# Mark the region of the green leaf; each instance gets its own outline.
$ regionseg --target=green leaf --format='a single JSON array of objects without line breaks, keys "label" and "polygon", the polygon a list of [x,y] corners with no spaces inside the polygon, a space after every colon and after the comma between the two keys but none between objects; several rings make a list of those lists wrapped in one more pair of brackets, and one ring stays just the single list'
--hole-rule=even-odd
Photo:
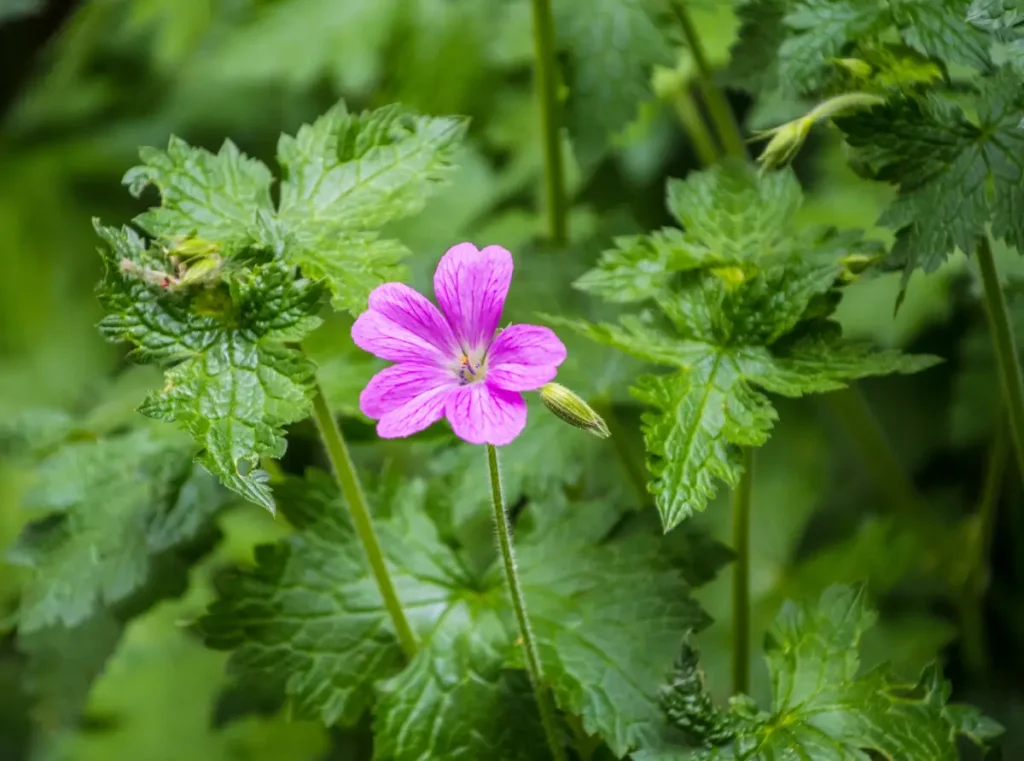
[{"label": "green leaf", "polygon": [[872,0],[794,0],[783,21],[791,32],[778,49],[781,84],[790,91],[806,92],[822,85],[831,65],[830,59],[840,56],[845,46],[863,36],[871,33],[887,21],[886,6]]},{"label": "green leaf", "polygon": [[898,683],[884,667],[858,674],[860,637],[875,623],[875,614],[867,608],[862,590],[838,586],[827,589],[815,605],[786,604],[766,640],[766,658],[772,681],[772,706],[770,712],[760,712],[748,701],[735,702],[726,713],[701,700],[685,705],[677,725],[685,731],[709,725],[716,731],[704,734],[712,747],[698,750],[666,749],[637,756],[642,761],[666,761],[683,758],[698,761],[767,761],[780,758],[810,758],[826,761],[866,758],[867,751],[908,761],[957,761],[956,735],[962,733],[984,744],[1003,731],[996,723],[967,706],[947,705],[950,688],[935,668],[928,668],[917,685]]},{"label": "green leaf", "polygon": [[160,189],[161,205],[138,216],[135,221],[150,234],[174,244],[193,234],[204,244],[229,255],[256,248],[301,267],[307,278],[327,281],[336,307],[357,313],[364,310],[368,293],[383,281],[400,279],[399,263],[407,250],[397,241],[380,238],[376,229],[388,222],[419,212],[436,187],[448,177],[454,152],[467,125],[463,119],[418,116],[394,105],[353,115],[341,103],[293,136],[282,135],[277,146],[282,175],[279,206],[275,209],[270,197],[271,172],[264,164],[242,155],[230,141],[215,155],[172,137],[167,150],[142,149],[143,164],[127,172],[125,182],[136,195],[149,183]]},{"label": "green leaf", "polygon": [[584,6],[565,0],[557,4],[555,24],[560,44],[567,49],[569,61],[567,119],[569,129],[581,166],[593,166],[606,152],[612,138],[619,134],[638,114],[640,102],[650,98],[650,75],[655,64],[672,65],[672,51],[664,35],[652,18],[648,0],[596,0]]},{"label": "green leaf", "polygon": [[190,433],[200,448],[199,461],[228,487],[273,512],[274,506],[263,470],[257,469],[260,456],[280,457],[285,449],[283,426],[308,416],[314,365],[285,343],[299,340],[319,324],[316,313],[322,289],[308,281],[295,278],[293,268],[278,262],[255,266],[251,272],[237,271],[228,283],[205,288],[162,289],[137,276],[125,263],[148,271],[160,266],[160,259],[132,230],[96,227],[107,245],[105,278],[98,293],[107,313],[99,328],[109,340],[132,342],[137,358],[166,367],[166,387],[149,395],[140,410],[151,417],[174,422]]},{"label": "green leaf", "polygon": [[837,121],[864,172],[873,178],[897,185],[900,193],[878,222],[897,231],[891,258],[911,269],[918,266],[932,271],[956,249],[970,253],[990,221],[992,235],[1021,250],[1024,243],[1024,131],[1019,128],[1024,113],[1017,76],[1004,69],[995,77],[984,82],[977,106],[977,122],[971,121],[959,107],[932,98],[922,101],[896,96],[885,105],[849,116]]},{"label": "green leaf", "polygon": [[128,171],[123,180],[134,196],[139,196],[148,184],[156,185],[161,195],[161,205],[136,216],[135,222],[152,236],[171,240],[193,234],[202,239],[217,243],[228,253],[234,253],[259,244],[263,238],[259,225],[260,216],[273,214],[270,194],[271,172],[262,162],[247,157],[230,141],[226,141],[217,154],[191,147],[180,138],[172,137],[166,151],[150,148],[140,149],[143,164]]},{"label": "green leaf", "polygon": [[855,231],[799,229],[794,221],[802,198],[791,172],[758,176],[748,167],[728,165],[692,175],[669,186],[670,205],[687,230],[676,234],[677,249],[664,250],[665,232],[652,236],[646,251],[664,251],[658,289],[642,289],[642,278],[657,270],[648,259],[610,254],[579,283],[603,293],[612,275],[620,283],[632,282],[632,295],[653,297],[662,315],[645,312],[620,318],[618,325],[549,318],[555,324],[570,327],[593,339],[653,363],[678,368],[677,375],[642,377],[633,391],[637,398],[656,409],[642,418],[654,494],[666,531],[705,506],[721,481],[733,487],[740,477],[739,446],[760,446],[767,440],[777,414],[760,389],[789,396],[833,390],[856,378],[895,372],[915,372],[935,363],[933,358],[909,358],[843,342],[838,325],[828,320],[838,300],[836,286],[843,271],[843,260],[851,253],[878,250]]},{"label": "green leaf", "polygon": [[787,34],[787,29],[784,21],[789,0],[743,0],[736,10],[740,25],[737,38],[730,50],[730,61],[726,73],[729,84],[755,95],[770,92],[778,86],[779,70],[778,51]]},{"label": "green leaf", "polygon": [[[298,531],[279,544],[258,549],[256,570],[237,573],[227,583],[202,624],[208,645],[234,650],[230,668],[247,679],[284,684],[295,715],[348,724],[355,722],[381,693],[374,719],[379,754],[394,761],[490,757],[501,747],[501,758],[535,758],[543,740],[523,673],[509,673],[520,657],[502,570],[494,565],[477,574],[439,538],[424,482],[413,481],[390,488],[377,526],[402,601],[423,647],[407,667],[343,505],[328,476],[313,473],[304,481],[288,479],[278,494],[283,511]],[[659,723],[655,695],[659,681],[671,663],[680,630],[705,626],[708,618],[688,596],[688,581],[704,582],[725,560],[720,548],[700,538],[669,545],[649,531],[628,532],[613,540],[607,539],[620,513],[603,503],[569,505],[554,499],[537,507],[533,530],[521,531],[519,563],[544,667],[561,708],[580,713],[588,732],[601,735],[621,753],[650,741]],[[647,632],[643,648],[635,647],[635,625]]]},{"label": "green leaf", "polygon": [[1013,68],[1019,73],[1024,71],[1024,11],[1016,0],[973,0],[967,15],[969,22],[989,35],[995,40],[992,56],[996,63],[1005,63]]},{"label": "green leaf", "polygon": [[905,43],[924,54],[948,63],[959,63],[984,71],[991,63],[988,52],[989,40],[984,31],[969,23],[963,0],[891,0],[891,10],[893,18]]},{"label": "green leaf", "polygon": [[187,439],[159,435],[146,428],[115,437],[66,444],[41,463],[37,470],[38,483],[25,499],[27,507],[51,512],[48,516],[28,526],[10,553],[10,559],[35,571],[23,588],[19,614],[19,630],[24,635],[56,625],[75,627],[104,608],[124,602],[151,580],[160,563],[159,556],[196,537],[223,503],[213,480],[191,463],[192,451]]}]

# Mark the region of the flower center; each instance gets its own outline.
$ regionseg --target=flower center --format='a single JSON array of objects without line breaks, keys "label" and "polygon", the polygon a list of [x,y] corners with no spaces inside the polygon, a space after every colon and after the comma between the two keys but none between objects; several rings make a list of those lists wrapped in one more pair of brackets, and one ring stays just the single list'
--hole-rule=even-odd
[{"label": "flower center", "polygon": [[486,373],[486,359],[482,352],[481,353],[471,352],[467,353],[463,352],[455,370],[459,378],[462,385],[465,385],[483,380]]}]

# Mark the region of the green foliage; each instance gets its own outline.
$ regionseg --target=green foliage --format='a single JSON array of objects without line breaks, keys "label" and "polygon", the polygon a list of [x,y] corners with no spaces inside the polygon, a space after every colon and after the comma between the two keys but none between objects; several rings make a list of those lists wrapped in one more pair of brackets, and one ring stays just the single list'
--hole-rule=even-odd
[{"label": "green foliage", "polygon": [[[375,710],[375,730],[385,758],[453,758],[505,748],[510,758],[530,758],[542,736],[522,673],[518,671],[511,612],[499,567],[472,573],[460,553],[442,542],[426,508],[427,490],[421,481],[391,487],[378,525],[400,595],[424,646],[407,667],[341,501],[327,476],[311,472],[306,480],[290,479],[279,489],[278,502],[298,532],[283,542],[257,551],[257,569],[233,575],[201,625],[212,647],[234,649],[230,668],[247,679],[284,683],[295,715],[351,725],[372,706],[377,689],[384,690]],[[588,732],[602,736],[619,755],[651,741],[657,730],[656,685],[672,659],[679,630],[704,627],[708,619],[686,595],[687,581],[703,582],[710,572],[681,565],[708,556],[688,541],[672,550],[645,531],[603,542],[618,516],[599,503],[568,506],[555,501],[536,507],[549,515],[520,541],[520,565],[542,658],[561,708],[580,714]],[[637,624],[647,632],[643,650],[628,647]]]},{"label": "green foliage", "polygon": [[841,119],[839,125],[856,151],[855,158],[862,171],[871,177],[898,185],[900,194],[879,220],[898,232],[891,257],[908,268],[919,266],[931,271],[956,249],[970,253],[990,222],[992,235],[1019,249],[1024,242],[1024,170],[1020,162],[1024,136],[1019,127],[1024,111],[1017,75],[1005,69],[985,83],[978,97],[976,119],[969,119],[961,108],[933,96],[925,100],[896,96],[888,104]]},{"label": "green foliage", "polygon": [[973,708],[948,702],[951,688],[935,667],[927,669],[916,685],[897,682],[884,666],[860,674],[858,649],[862,635],[875,623],[876,614],[868,609],[862,589],[835,586],[825,591],[817,605],[786,604],[768,636],[765,655],[772,678],[772,710],[760,711],[748,698],[736,698],[727,711],[714,708],[701,688],[694,657],[685,649],[663,698],[667,715],[680,730],[712,748],[689,751],[666,749],[637,756],[644,761],[668,761],[672,759],[744,759],[756,761],[787,757],[837,760],[863,757],[870,750],[884,757],[921,761],[932,759],[955,761],[958,757],[955,741],[958,734],[984,745],[1002,733],[1002,727]]},{"label": "green foliage", "polygon": [[619,242],[619,249],[605,253],[598,268],[579,280],[578,286],[618,301],[654,300],[661,315],[648,312],[622,317],[617,325],[555,319],[596,340],[656,364],[678,367],[676,374],[642,377],[634,388],[635,397],[657,410],[644,416],[644,433],[653,480],[651,485],[666,531],[705,506],[716,491],[717,480],[734,487],[741,473],[739,446],[760,446],[766,441],[777,414],[762,390],[791,397],[834,390],[859,377],[922,370],[936,361],[930,357],[909,357],[842,340],[839,326],[829,319],[840,294],[836,291],[846,258],[874,248],[857,233],[797,228],[793,220],[800,203],[800,188],[789,172],[762,177],[746,167],[728,166],[699,173],[669,186],[669,208],[684,228]]}]

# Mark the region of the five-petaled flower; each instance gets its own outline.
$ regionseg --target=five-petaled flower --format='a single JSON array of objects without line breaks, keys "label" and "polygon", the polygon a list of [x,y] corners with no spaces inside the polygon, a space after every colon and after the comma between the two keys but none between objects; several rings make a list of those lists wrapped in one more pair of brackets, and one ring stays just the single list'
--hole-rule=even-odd
[{"label": "five-petaled flower", "polygon": [[445,416],[458,436],[469,443],[503,445],[512,442],[526,426],[527,406],[520,392],[538,389],[553,379],[566,356],[565,346],[549,328],[530,325],[512,325],[496,333],[514,269],[510,252],[496,245],[479,250],[469,242],[449,248],[434,273],[434,290],[441,312],[421,294],[401,283],[386,283],[376,288],[369,297],[369,309],[358,317],[351,332],[357,346],[383,359],[398,363],[375,375],[360,395],[360,408],[368,417],[378,420],[377,431],[382,438],[405,437],[422,430]]}]

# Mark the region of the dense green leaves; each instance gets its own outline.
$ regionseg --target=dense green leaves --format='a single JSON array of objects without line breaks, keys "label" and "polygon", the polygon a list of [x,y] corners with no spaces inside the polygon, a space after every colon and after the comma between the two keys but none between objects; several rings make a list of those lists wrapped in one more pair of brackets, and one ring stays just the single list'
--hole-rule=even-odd
[{"label": "dense green leaves", "polygon": [[255,266],[250,272],[237,271],[229,282],[206,288],[165,289],[142,278],[138,273],[161,268],[161,257],[130,229],[97,228],[106,243],[106,276],[99,293],[107,314],[99,328],[108,339],[133,343],[137,358],[167,367],[165,389],[149,394],[140,411],[149,416],[176,423],[190,433],[200,448],[199,461],[231,489],[272,511],[274,506],[258,459],[263,456],[280,457],[285,449],[282,426],[307,416],[312,382],[313,364],[284,343],[300,339],[319,324],[316,313],[322,289],[306,280],[296,279],[292,268],[279,261]]},{"label": "dense green leaves", "polygon": [[433,187],[449,174],[452,155],[465,127],[463,120],[417,116],[394,106],[352,115],[340,104],[293,136],[282,135],[278,145],[278,159],[283,173],[277,210],[271,200],[272,173],[262,162],[244,156],[230,141],[215,155],[173,137],[166,152],[150,148],[141,151],[142,165],[129,171],[124,180],[135,195],[152,183],[161,191],[161,205],[138,216],[135,221],[149,234],[172,243],[193,234],[229,256],[250,248],[268,251],[302,268],[307,277],[326,280],[337,307],[357,313],[365,307],[366,296],[378,283],[396,278],[396,266],[406,251],[399,242],[380,238],[376,230],[385,223],[421,210]]},{"label": "dense green leaves", "polygon": [[909,761],[957,761],[956,736],[962,734],[979,743],[991,740],[1003,731],[997,723],[968,706],[947,704],[951,689],[935,668],[928,668],[917,685],[898,682],[884,666],[860,674],[858,648],[862,636],[875,622],[875,613],[867,608],[862,590],[846,587],[830,587],[816,604],[787,604],[777,618],[766,645],[766,657],[772,681],[772,708],[761,712],[747,699],[739,699],[726,711],[713,707],[702,689],[694,658],[685,650],[663,698],[668,716],[691,740],[711,747],[695,750],[669,749],[637,755],[644,761],[690,760],[695,761],[768,761],[779,758],[810,758],[831,761],[866,758],[866,751]]},{"label": "dense green leaves", "polygon": [[909,268],[920,266],[932,271],[956,249],[970,253],[990,222],[992,235],[1019,249],[1024,243],[1024,134],[1019,125],[1024,115],[1017,75],[1005,70],[986,83],[977,103],[977,120],[969,119],[961,108],[933,97],[923,101],[899,97],[882,106],[840,120],[840,126],[853,148],[859,165],[869,176],[898,185],[900,194],[879,220],[898,232],[891,256]]},{"label": "dense green leaves", "polygon": [[[258,550],[256,570],[232,576],[202,624],[209,645],[232,649],[231,669],[245,678],[284,684],[296,715],[351,723],[372,706],[374,695],[380,690],[374,721],[382,758],[398,759],[481,757],[502,747],[503,758],[530,758],[542,737],[522,672],[514,671],[519,657],[501,570],[493,566],[481,573],[471,572],[459,553],[442,543],[430,518],[425,485],[416,481],[389,489],[379,528],[400,596],[422,641],[422,649],[407,667],[341,502],[326,475],[311,474],[305,481],[289,480],[277,493],[283,512],[299,531],[281,543]],[[648,532],[634,532],[616,541],[603,542],[618,516],[602,504],[567,506],[555,501],[537,507],[539,524],[520,539],[520,565],[543,662],[561,708],[579,713],[588,732],[602,736],[620,754],[651,741],[659,726],[656,687],[672,660],[680,631],[706,625],[706,615],[687,597],[687,580],[705,581],[724,558],[697,541],[663,546]],[[646,633],[645,648],[628,647],[638,624]]]},{"label": "dense green leaves", "polygon": [[760,176],[745,167],[729,166],[698,173],[669,187],[669,207],[686,229],[657,232],[604,255],[599,267],[581,279],[577,285],[616,301],[655,300],[661,314],[642,313],[621,318],[618,325],[559,320],[595,340],[657,364],[675,366],[679,371],[676,375],[642,377],[634,388],[635,396],[657,410],[644,416],[644,431],[653,481],[650,485],[667,531],[704,506],[716,491],[717,480],[735,486],[741,473],[739,446],[760,446],[766,441],[777,414],[762,390],[793,397],[839,389],[850,380],[871,375],[917,371],[935,362],[930,358],[911,358],[842,341],[840,327],[828,319],[837,301],[836,287],[843,272],[843,261],[852,254],[876,249],[857,234],[797,228],[793,220],[800,203],[800,189],[789,172]]}]

